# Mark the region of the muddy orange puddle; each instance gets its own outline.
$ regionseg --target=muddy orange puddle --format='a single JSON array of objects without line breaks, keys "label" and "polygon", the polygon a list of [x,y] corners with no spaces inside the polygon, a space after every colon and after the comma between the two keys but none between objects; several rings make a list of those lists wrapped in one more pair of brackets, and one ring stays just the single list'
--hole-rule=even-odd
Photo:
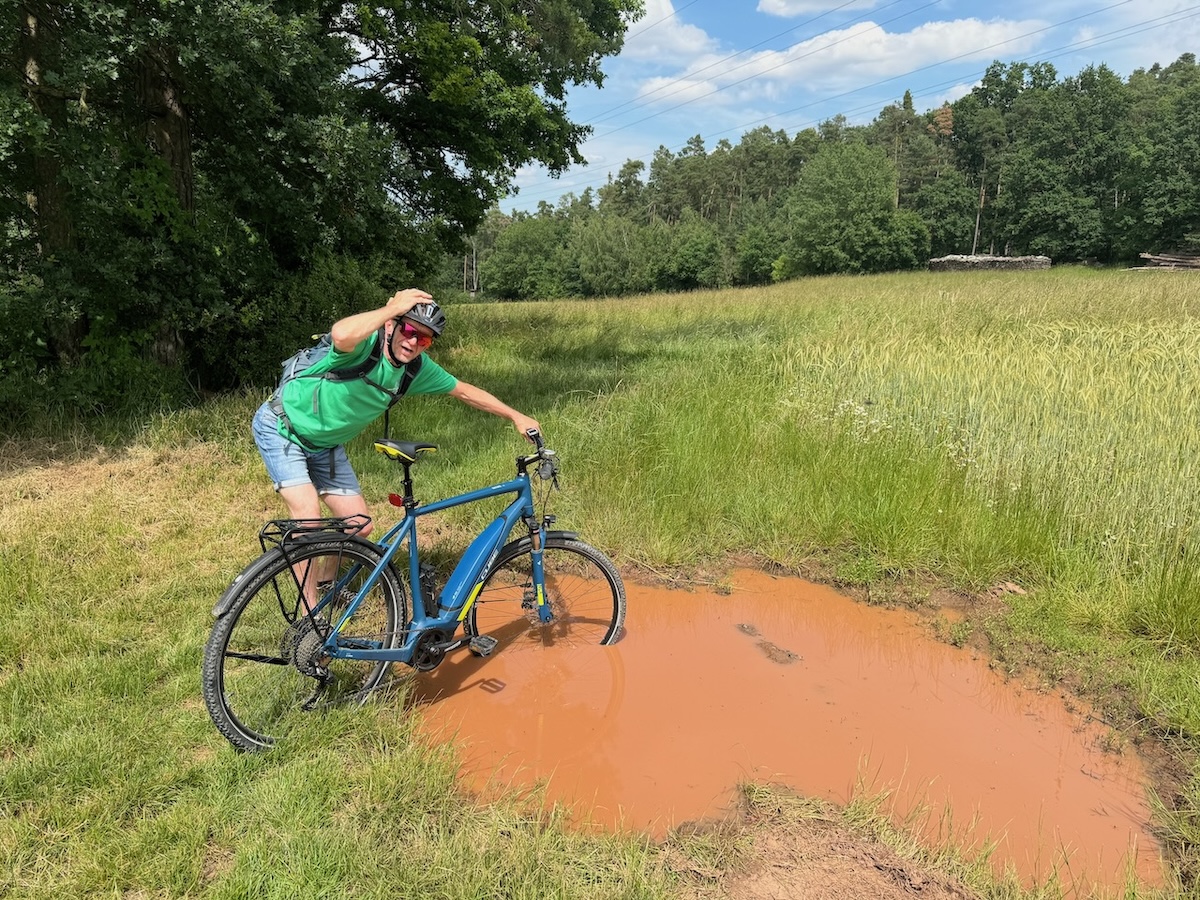
[{"label": "muddy orange puddle", "polygon": [[660,836],[674,824],[722,814],[740,781],[758,780],[785,784],[803,793],[844,803],[860,784],[869,792],[892,791],[897,815],[923,808],[930,833],[952,829],[960,846],[979,846],[989,838],[998,842],[994,861],[1038,881],[1056,870],[1069,884],[1117,887],[1131,861],[1144,883],[1162,884],[1158,846],[1149,833],[1144,769],[1134,754],[1109,752],[1110,730],[1067,708],[1060,696],[1040,694],[1006,682],[973,653],[936,642],[910,612],[871,608],[807,582],[740,571],[731,596],[630,586],[627,634],[611,648],[514,646],[484,661],[459,653],[418,681],[426,731],[458,737],[467,777],[478,787],[493,779],[518,786],[547,781],[549,798],[574,805],[594,823],[643,829]]}]

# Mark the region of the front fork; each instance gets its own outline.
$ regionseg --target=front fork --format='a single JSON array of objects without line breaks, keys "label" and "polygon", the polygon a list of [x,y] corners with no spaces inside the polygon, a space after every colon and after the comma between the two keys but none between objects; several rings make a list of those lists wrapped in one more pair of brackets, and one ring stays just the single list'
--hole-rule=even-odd
[{"label": "front fork", "polygon": [[532,599],[540,622],[547,623],[553,619],[553,611],[546,597],[544,561],[543,563],[545,533],[553,518],[548,516],[539,524],[531,515],[525,519],[531,543]]}]

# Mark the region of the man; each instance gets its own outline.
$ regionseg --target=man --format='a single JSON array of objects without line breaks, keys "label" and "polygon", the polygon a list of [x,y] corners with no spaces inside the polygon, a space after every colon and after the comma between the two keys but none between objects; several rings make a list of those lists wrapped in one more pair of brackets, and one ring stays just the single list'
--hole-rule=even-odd
[{"label": "man", "polygon": [[[256,413],[252,424],[255,440],[276,490],[287,505],[291,518],[319,518],[322,499],[335,517],[368,513],[357,479],[343,446],[389,407],[395,393],[408,381],[404,395],[447,394],[475,408],[510,420],[522,437],[530,429],[541,429],[535,420],[511,408],[491,394],[448,373],[423,353],[445,327],[445,316],[429,294],[416,288],[396,292],[383,307],[342,318],[330,331],[332,346],[327,357],[287,382]],[[365,369],[359,377],[337,378],[339,372]],[[358,534],[370,534],[370,524]],[[382,341],[384,353],[376,350]]]}]

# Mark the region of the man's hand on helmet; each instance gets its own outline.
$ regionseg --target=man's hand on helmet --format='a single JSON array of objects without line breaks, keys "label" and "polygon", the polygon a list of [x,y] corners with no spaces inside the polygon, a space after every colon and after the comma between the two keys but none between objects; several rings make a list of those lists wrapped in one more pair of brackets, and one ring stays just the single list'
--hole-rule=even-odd
[{"label": "man's hand on helmet", "polygon": [[396,292],[386,303],[386,307],[391,318],[402,317],[411,311],[413,307],[419,304],[432,302],[433,298],[430,294],[420,289],[411,288]]}]

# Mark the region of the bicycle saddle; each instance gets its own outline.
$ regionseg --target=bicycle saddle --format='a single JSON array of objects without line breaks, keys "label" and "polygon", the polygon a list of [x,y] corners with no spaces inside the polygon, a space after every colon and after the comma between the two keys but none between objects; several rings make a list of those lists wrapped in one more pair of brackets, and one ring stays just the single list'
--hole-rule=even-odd
[{"label": "bicycle saddle", "polygon": [[436,445],[428,443],[399,441],[387,439],[379,439],[374,442],[375,450],[396,461],[411,463],[416,461],[421,454],[434,452],[438,449]]}]

